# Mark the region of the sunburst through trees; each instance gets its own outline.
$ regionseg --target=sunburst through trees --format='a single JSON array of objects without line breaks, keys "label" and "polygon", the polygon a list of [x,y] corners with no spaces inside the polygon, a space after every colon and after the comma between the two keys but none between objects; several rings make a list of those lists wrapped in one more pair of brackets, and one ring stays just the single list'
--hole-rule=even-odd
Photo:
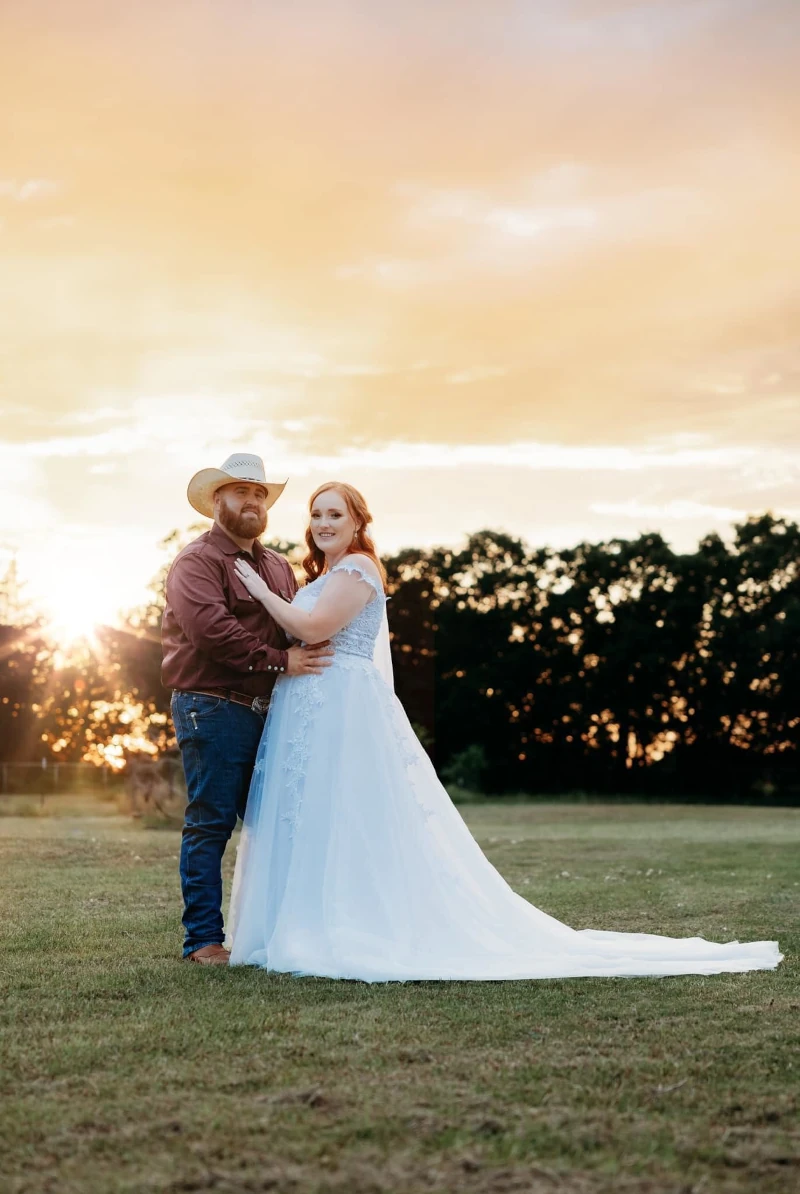
[{"label": "sunburst through trees", "polygon": [[[464,549],[405,550],[386,560],[397,691],[443,772],[478,777],[488,791],[560,792],[582,790],[734,798],[797,798],[796,766],[800,742],[800,531],[795,523],[766,514],[740,524],[730,544],[711,534],[691,553],[675,554],[658,534],[579,545],[567,550],[531,547],[512,537],[487,530],[471,536]],[[204,527],[196,526],[163,540],[164,565],[151,584],[148,603],[128,613],[117,628],[100,627],[66,651],[50,640],[40,618],[8,595],[16,579],[6,575],[0,642],[0,761],[37,761],[44,750],[55,758],[122,769],[130,756],[159,756],[173,745],[168,694],[160,685],[160,626],[166,571],[177,550]],[[274,544],[298,563],[296,545]]]}]

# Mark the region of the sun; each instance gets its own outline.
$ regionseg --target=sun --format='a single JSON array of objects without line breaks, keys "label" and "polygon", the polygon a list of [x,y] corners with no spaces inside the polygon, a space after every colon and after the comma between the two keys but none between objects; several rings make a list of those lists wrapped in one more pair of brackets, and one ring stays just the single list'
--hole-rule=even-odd
[{"label": "sun", "polygon": [[48,622],[50,633],[61,650],[68,651],[84,641],[93,644],[97,627],[113,621],[108,611],[91,591],[82,590],[77,586],[54,597],[50,602]]},{"label": "sun", "polygon": [[97,641],[95,633],[97,623],[79,618],[74,621],[70,620],[53,620],[48,623],[49,635],[57,646],[59,656],[65,663],[75,658],[76,650],[87,646],[93,649]]},{"label": "sun", "polygon": [[72,528],[72,535],[62,534],[45,553],[27,552],[24,559],[24,578],[27,600],[43,615],[51,639],[67,658],[75,652],[71,649],[86,643],[97,650],[99,628],[117,628],[124,625],[127,613],[150,599],[148,581],[163,564],[163,552],[157,543],[151,547],[127,536],[123,541],[110,535]]}]

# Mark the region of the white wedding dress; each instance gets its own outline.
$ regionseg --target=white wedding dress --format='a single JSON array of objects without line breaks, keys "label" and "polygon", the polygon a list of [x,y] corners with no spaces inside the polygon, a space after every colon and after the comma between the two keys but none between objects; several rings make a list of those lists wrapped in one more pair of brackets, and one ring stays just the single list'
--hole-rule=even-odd
[{"label": "white wedding dress", "polygon": [[[278,972],[363,980],[488,980],[594,976],[706,974],[776,968],[781,958],[776,941],[711,943],[700,937],[675,939],[647,934],[571,929],[515,893],[482,853],[438,778],[401,705],[374,662],[375,646],[385,618],[385,596],[359,563],[346,558],[334,570],[353,571],[376,592],[358,616],[331,640],[337,651],[332,666],[319,676],[281,677],[276,685],[256,762],[236,864],[229,921],[232,964],[254,964]],[[299,590],[294,603],[306,610],[313,608],[330,573]]]}]

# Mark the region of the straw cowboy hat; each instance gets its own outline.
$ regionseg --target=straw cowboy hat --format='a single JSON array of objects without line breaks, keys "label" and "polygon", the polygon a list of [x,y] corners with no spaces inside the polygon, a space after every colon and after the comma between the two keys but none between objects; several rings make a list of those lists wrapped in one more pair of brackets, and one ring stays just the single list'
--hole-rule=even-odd
[{"label": "straw cowboy hat", "polygon": [[212,468],[203,469],[194,475],[190,480],[187,491],[188,500],[196,511],[208,518],[214,519],[214,493],[223,486],[240,481],[245,481],[262,485],[267,491],[266,506],[268,510],[277,500],[288,483],[268,482],[265,477],[264,465],[262,459],[255,455],[237,453],[230,456],[218,469]]}]

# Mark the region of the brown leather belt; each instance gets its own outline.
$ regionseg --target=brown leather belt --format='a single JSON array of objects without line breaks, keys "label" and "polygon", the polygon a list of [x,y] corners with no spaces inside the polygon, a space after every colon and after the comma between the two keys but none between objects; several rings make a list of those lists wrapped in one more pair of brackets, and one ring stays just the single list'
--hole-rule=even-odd
[{"label": "brown leather belt", "polygon": [[253,696],[236,692],[232,690],[219,688],[220,689],[204,689],[182,690],[184,691],[226,700],[250,708],[257,713],[266,714],[269,704],[269,697]]}]

